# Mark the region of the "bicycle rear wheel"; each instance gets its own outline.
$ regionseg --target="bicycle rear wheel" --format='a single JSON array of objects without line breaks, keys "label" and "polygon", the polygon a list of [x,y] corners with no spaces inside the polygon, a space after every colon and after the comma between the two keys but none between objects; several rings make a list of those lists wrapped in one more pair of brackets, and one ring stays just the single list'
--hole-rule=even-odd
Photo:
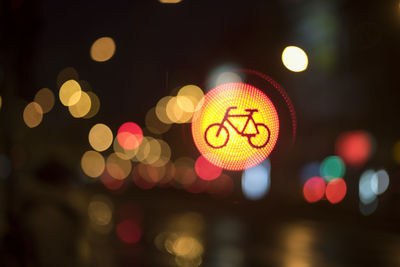
[{"label": "bicycle rear wheel", "polygon": [[262,148],[266,146],[270,139],[270,130],[266,125],[261,123],[257,123],[256,126],[259,134],[255,135],[248,136],[248,141],[250,145],[254,148]]}]

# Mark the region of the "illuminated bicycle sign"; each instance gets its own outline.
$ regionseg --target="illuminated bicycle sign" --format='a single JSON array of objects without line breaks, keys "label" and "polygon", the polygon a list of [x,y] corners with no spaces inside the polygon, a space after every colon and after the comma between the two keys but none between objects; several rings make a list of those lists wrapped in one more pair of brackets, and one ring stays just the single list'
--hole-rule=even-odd
[{"label": "illuminated bicycle sign", "polygon": [[204,101],[200,109],[194,114],[192,122],[192,133],[196,146],[205,158],[215,165],[228,170],[242,170],[256,165],[262,162],[272,151],[277,141],[279,133],[279,120],[277,112],[271,100],[260,90],[255,87],[245,83],[228,83],[217,86],[204,96]]},{"label": "illuminated bicycle sign", "polygon": [[[244,109],[249,114],[238,114],[230,115],[229,112],[233,109],[237,109],[237,107],[229,107],[226,112],[224,117],[221,123],[215,123],[208,126],[205,132],[205,140],[210,147],[217,148],[221,148],[226,146],[230,136],[229,132],[227,128],[224,124],[226,122],[240,135],[248,138],[248,143],[254,148],[261,148],[265,146],[268,142],[270,138],[270,130],[265,124],[261,123],[255,123],[253,116],[253,112],[258,112],[258,109]],[[239,118],[241,117],[247,118],[247,119],[242,130],[240,131],[229,118]],[[255,144],[254,141],[257,136],[261,136],[264,141],[260,144]],[[249,131],[247,127],[252,127],[254,131]]]}]

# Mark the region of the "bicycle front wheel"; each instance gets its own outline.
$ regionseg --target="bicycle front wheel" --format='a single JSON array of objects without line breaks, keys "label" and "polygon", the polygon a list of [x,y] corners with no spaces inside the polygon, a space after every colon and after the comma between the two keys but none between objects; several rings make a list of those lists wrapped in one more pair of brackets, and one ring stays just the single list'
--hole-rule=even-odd
[{"label": "bicycle front wheel", "polygon": [[[211,147],[216,149],[224,147],[227,143],[229,139],[229,133],[226,127],[225,126],[218,123],[214,123],[216,124],[211,124],[206,130],[204,135],[206,143]],[[218,135],[218,133],[219,129],[220,131]]]},{"label": "bicycle front wheel", "polygon": [[249,136],[248,139],[249,144],[253,147],[256,148],[262,148],[266,146],[270,139],[270,130],[266,125],[261,123],[257,123],[256,125],[258,132],[258,134]]}]

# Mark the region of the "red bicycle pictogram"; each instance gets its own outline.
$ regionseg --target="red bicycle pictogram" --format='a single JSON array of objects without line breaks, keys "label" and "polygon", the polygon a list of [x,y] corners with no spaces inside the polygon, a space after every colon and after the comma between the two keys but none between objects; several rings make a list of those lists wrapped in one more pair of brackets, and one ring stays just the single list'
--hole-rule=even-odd
[{"label": "red bicycle pictogram", "polygon": [[[221,123],[215,123],[208,126],[205,132],[204,137],[207,144],[211,147],[216,149],[221,148],[226,146],[230,138],[230,134],[227,128],[224,124],[227,123],[240,135],[248,138],[248,142],[251,147],[256,148],[264,148],[269,141],[271,133],[269,127],[262,123],[256,123],[253,117],[253,113],[258,112],[258,109],[244,109],[249,114],[229,114],[230,110],[237,109],[237,107],[229,107],[226,111],[223,119]],[[241,132],[232,122],[229,118],[238,118],[240,117],[248,118],[247,119]],[[255,127],[255,133],[246,133],[247,128],[251,122]]]}]

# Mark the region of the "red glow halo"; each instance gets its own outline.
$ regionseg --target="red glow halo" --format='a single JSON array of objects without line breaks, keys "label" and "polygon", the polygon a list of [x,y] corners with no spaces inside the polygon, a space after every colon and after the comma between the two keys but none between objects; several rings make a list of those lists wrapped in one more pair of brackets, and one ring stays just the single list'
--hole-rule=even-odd
[{"label": "red glow halo", "polygon": [[277,141],[279,133],[279,120],[277,112],[273,103],[262,91],[251,85],[244,83],[227,83],[218,86],[207,93],[204,97],[204,101],[200,109],[194,113],[192,124],[192,134],[196,145],[202,155],[213,164],[224,169],[231,170],[243,170],[255,166],[263,161],[272,151]]}]

